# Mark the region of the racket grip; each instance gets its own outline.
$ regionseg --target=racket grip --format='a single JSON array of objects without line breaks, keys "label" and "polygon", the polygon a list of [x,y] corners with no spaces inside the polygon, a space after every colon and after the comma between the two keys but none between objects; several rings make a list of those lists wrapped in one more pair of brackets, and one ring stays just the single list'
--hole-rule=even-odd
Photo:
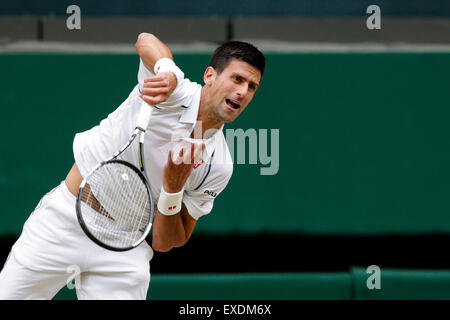
[{"label": "racket grip", "polygon": [[138,116],[136,128],[137,126],[145,131],[147,128],[149,121],[150,121],[153,110],[153,106],[150,105],[143,101],[142,102],[140,112]]}]

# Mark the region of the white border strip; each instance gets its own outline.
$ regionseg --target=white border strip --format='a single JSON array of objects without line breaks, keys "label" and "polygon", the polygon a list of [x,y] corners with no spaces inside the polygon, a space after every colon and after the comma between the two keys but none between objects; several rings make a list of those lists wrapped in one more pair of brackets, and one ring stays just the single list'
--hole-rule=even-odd
[{"label": "white border strip", "polygon": [[340,53],[355,52],[359,53],[384,52],[450,52],[450,44],[419,44],[397,43],[387,44],[366,42],[368,43],[298,43],[263,40],[256,40],[251,42],[259,48],[266,52],[295,53],[321,52],[328,53]]},{"label": "white border strip", "polygon": [[[450,44],[419,44],[397,43],[388,44],[376,43],[306,43],[285,42],[274,40],[263,40],[241,39],[253,44],[265,53],[340,53],[349,53],[353,52],[358,53],[395,52],[450,52]],[[6,43],[0,42],[0,53],[8,52],[12,53],[27,52],[71,53],[96,53],[135,54],[136,52],[134,44],[102,44],[80,43],[49,42],[39,41],[25,41]],[[198,42],[196,43],[168,43],[168,45],[174,53],[207,53],[211,54],[218,45],[218,43],[210,43]]]}]

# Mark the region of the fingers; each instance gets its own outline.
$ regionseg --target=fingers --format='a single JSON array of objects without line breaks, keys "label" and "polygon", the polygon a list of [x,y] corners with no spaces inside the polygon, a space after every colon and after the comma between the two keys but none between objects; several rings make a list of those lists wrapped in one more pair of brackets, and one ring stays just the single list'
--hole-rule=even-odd
[{"label": "fingers", "polygon": [[164,87],[168,87],[170,82],[165,79],[157,78],[147,78],[146,80],[145,78],[143,85],[141,85],[145,88],[149,88]]},{"label": "fingers", "polygon": [[168,163],[171,164],[172,164],[174,160],[173,155],[173,150],[170,150],[169,152],[168,159]]},{"label": "fingers", "polygon": [[[190,164],[194,166],[202,160],[202,153],[204,146],[204,144],[195,143],[191,143],[190,148],[186,148],[185,153],[183,157],[183,162],[186,164]],[[186,151],[189,150],[189,152]]]},{"label": "fingers", "polygon": [[178,165],[182,163],[183,153],[183,148],[182,148],[179,153],[178,155],[175,155],[173,149],[169,151],[168,160],[168,164],[172,166],[174,165]]},{"label": "fingers", "polygon": [[143,95],[155,97],[159,95],[167,94],[169,91],[170,90],[166,87],[149,88],[143,87],[141,90],[141,94]]},{"label": "fingers", "polygon": [[144,83],[151,83],[155,82],[166,81],[168,83],[167,79],[165,79],[167,78],[161,75],[157,75],[155,76],[144,79]]},{"label": "fingers", "polygon": [[142,86],[141,91],[140,97],[147,103],[152,105],[156,105],[163,102],[167,100],[167,99],[171,93],[170,82],[163,76],[157,76],[153,77],[144,79],[144,82]]},{"label": "fingers", "polygon": [[193,164],[193,156],[195,147],[194,143],[191,143],[190,148],[186,148],[186,149],[183,155],[183,163],[188,164]]},{"label": "fingers", "polygon": [[183,146],[179,152],[179,153],[174,162],[177,165],[181,165],[179,164],[183,163],[183,157],[185,153],[185,149]]},{"label": "fingers", "polygon": [[186,147],[182,147],[178,153],[179,154],[175,154],[173,149],[169,151],[169,158],[168,160],[170,164],[177,165],[184,163],[184,159],[187,152]]},{"label": "fingers", "polygon": [[151,105],[157,105],[161,103],[166,101],[169,95],[169,93],[168,89],[161,88],[159,89],[143,89],[141,95],[140,93],[140,98],[144,100],[146,102]]},{"label": "fingers", "polygon": [[173,161],[173,162],[175,165],[186,164],[192,164],[191,160],[192,148],[185,146],[183,146],[180,150],[177,156]]},{"label": "fingers", "polygon": [[198,164],[202,159],[203,149],[205,148],[205,144],[203,143],[201,144],[196,144],[193,154],[192,163],[194,165]]},{"label": "fingers", "polygon": [[143,100],[150,105],[154,106],[159,104],[167,100],[160,96],[157,97],[145,96],[141,94],[140,97]]},{"label": "fingers", "polygon": [[204,142],[200,144],[198,143],[192,143],[188,146],[185,146],[181,148],[176,157],[173,156],[173,149],[169,153],[169,159],[172,163],[176,165],[180,165],[181,163],[185,164],[194,165],[198,163],[202,160],[202,153],[205,146]]}]

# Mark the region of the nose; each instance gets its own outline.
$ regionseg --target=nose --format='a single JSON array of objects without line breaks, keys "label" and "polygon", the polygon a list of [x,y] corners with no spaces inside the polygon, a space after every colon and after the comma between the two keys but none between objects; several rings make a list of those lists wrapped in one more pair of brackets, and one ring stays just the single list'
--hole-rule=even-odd
[{"label": "nose", "polygon": [[238,89],[236,93],[238,97],[242,99],[247,95],[248,91],[248,84],[246,83],[241,84],[238,88]]}]

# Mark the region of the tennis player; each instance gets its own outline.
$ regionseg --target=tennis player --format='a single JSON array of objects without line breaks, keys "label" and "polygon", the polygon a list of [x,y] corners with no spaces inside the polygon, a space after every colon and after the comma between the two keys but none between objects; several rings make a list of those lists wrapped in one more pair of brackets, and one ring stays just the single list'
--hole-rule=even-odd
[{"label": "tennis player", "polygon": [[[245,109],[251,101],[260,84],[265,69],[265,57],[258,49],[247,43],[234,41],[223,44],[215,50],[203,77],[203,86],[188,80],[174,62],[170,49],[152,34],[142,33],[137,39],[136,48],[140,58],[137,84],[124,102],[96,126],[89,130],[75,135],[73,146],[75,163],[63,182],[43,197],[24,225],[22,233],[14,245],[0,274],[0,299],[51,299],[74,277],[77,299],[146,299],[150,278],[150,263],[154,250],[165,252],[184,245],[190,237],[199,218],[210,213],[216,198],[224,189],[231,177],[233,168],[231,156],[222,131],[224,124],[234,121]],[[137,113],[142,100],[155,107],[146,135],[145,150],[145,164],[157,210],[152,231],[152,241],[151,246],[145,241],[131,251],[117,252],[104,249],[89,239],[83,232],[76,218],[75,202],[81,180],[96,164],[114,154],[128,139],[135,126]],[[138,166],[137,152],[135,148],[122,157]]]}]

